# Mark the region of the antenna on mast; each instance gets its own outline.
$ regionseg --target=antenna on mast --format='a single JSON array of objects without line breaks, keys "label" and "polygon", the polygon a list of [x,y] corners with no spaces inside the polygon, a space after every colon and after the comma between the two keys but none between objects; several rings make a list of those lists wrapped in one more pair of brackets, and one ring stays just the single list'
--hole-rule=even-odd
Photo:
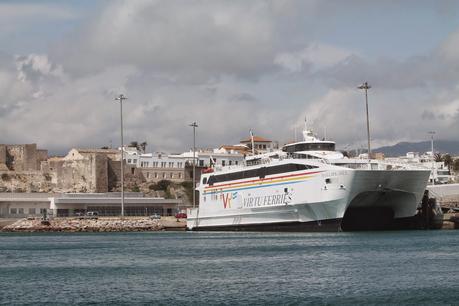
[{"label": "antenna on mast", "polygon": [[251,129],[250,131],[251,142],[252,148],[252,154],[255,155],[254,140],[253,133]]}]

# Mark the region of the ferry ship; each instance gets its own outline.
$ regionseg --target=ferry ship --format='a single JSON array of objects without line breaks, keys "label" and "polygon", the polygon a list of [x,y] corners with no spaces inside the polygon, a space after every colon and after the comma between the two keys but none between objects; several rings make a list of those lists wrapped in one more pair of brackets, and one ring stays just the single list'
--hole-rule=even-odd
[{"label": "ferry ship", "polygon": [[311,130],[305,128],[302,141],[286,145],[281,150],[261,155],[250,156],[242,166],[231,166],[215,169],[210,173],[203,173],[197,190],[199,194],[199,207],[188,210],[187,228],[191,230],[220,231],[335,231],[353,229],[391,229],[408,224],[417,211],[418,205],[421,201],[429,178],[430,170],[411,167],[405,164],[391,164],[379,160],[346,158],[341,152],[335,150],[335,142],[317,139]]}]

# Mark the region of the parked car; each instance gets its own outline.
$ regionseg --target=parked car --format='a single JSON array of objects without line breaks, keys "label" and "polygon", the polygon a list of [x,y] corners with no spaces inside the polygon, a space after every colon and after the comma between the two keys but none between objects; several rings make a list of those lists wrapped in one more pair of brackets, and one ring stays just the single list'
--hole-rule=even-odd
[{"label": "parked car", "polygon": [[186,218],[187,218],[187,214],[185,213],[177,213],[175,216],[175,218],[179,219]]},{"label": "parked car", "polygon": [[161,219],[161,216],[158,214],[152,214],[154,215],[150,215],[149,218],[153,220],[157,219]]},{"label": "parked car", "polygon": [[96,211],[88,211],[86,214],[85,218],[92,219],[98,219],[98,212]]}]

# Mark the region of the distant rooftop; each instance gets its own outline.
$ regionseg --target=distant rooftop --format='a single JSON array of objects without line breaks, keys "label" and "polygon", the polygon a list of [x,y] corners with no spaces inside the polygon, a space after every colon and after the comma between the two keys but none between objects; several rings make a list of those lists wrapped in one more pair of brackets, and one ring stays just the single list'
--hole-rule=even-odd
[{"label": "distant rooftop", "polygon": [[[265,142],[269,143],[273,141],[270,140],[259,136],[253,136],[253,141],[256,142]],[[242,140],[239,142],[244,143],[251,143],[252,139],[251,138],[247,138],[247,139]]]},{"label": "distant rooftop", "polygon": [[97,153],[114,154],[120,154],[120,151],[115,149],[75,149],[80,153]]}]

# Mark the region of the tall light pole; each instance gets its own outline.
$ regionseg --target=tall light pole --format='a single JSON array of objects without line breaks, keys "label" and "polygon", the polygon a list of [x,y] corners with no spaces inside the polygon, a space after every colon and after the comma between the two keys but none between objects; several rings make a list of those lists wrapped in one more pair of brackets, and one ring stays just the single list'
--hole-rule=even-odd
[{"label": "tall light pole", "polygon": [[128,99],[122,94],[119,95],[119,96],[114,99],[120,101],[120,127],[121,133],[120,131],[121,141],[121,216],[123,219],[124,215],[124,151],[123,130],[123,100],[124,100]]},{"label": "tall light pole", "polygon": [[432,179],[432,184],[435,185],[435,174],[434,170],[435,170],[434,166],[435,164],[434,147],[434,139],[435,131],[430,131],[427,133],[431,135],[431,145],[432,163],[431,167]]},{"label": "tall light pole", "polygon": [[196,180],[196,168],[195,170],[196,164],[196,129],[198,126],[199,125],[195,122],[194,122],[189,126],[193,127],[193,208],[197,207],[196,206],[195,196]]},{"label": "tall light pole", "polygon": [[362,85],[358,86],[358,89],[364,89],[365,91],[366,112],[367,131],[368,145],[368,158],[371,159],[371,155],[370,136],[370,130],[369,119],[368,100],[368,89],[370,89],[372,87],[366,82],[365,81]]}]

